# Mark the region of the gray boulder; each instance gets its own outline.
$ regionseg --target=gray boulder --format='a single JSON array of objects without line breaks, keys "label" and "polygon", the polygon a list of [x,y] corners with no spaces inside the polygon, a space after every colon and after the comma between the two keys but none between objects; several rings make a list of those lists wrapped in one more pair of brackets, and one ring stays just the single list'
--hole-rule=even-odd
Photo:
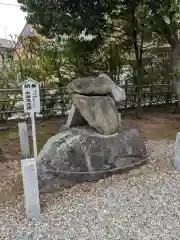
[{"label": "gray boulder", "polygon": [[108,83],[107,84],[107,80],[103,77],[102,78],[100,77],[94,78],[96,77],[86,77],[84,78],[79,78],[72,81],[67,87],[69,92],[72,93],[76,93],[84,95],[92,96],[93,95],[107,95],[111,93],[111,90]]},{"label": "gray boulder", "polygon": [[67,88],[68,88],[69,92],[88,96],[103,95],[109,95],[113,98],[116,103],[120,103],[124,101],[125,101],[126,97],[125,91],[121,88],[114,82],[111,79],[107,74],[102,74],[97,77],[93,77],[79,78],[74,80],[69,84]]},{"label": "gray boulder", "polygon": [[70,110],[66,124],[66,128],[72,127],[74,126],[87,125],[87,123],[84,118],[83,118],[78,110],[78,108],[77,110],[73,104]]},{"label": "gray boulder", "polygon": [[111,96],[114,100],[116,104],[123,102],[126,100],[126,95],[124,89],[120,88],[122,87],[117,86],[117,84],[111,80],[111,78],[106,74],[100,74],[98,78],[102,79],[104,78],[108,84],[111,91],[111,95],[110,93]]},{"label": "gray boulder", "polygon": [[110,135],[115,133],[118,132],[120,125],[118,113],[113,99],[109,96],[91,96],[91,97],[75,94],[74,94],[72,98],[75,106],[80,113],[90,126],[97,130],[97,132],[98,132],[105,135]]},{"label": "gray boulder", "polygon": [[143,163],[146,159],[146,148],[143,139],[139,136],[139,132],[136,128],[127,129],[110,136],[106,136],[96,133],[92,128],[86,127],[78,127],[69,129],[50,138],[37,158],[37,165],[40,188],[44,188],[48,185],[50,192],[54,188],[58,188],[66,182],[73,184],[78,182],[96,180],[106,176],[106,174],[133,167]]}]

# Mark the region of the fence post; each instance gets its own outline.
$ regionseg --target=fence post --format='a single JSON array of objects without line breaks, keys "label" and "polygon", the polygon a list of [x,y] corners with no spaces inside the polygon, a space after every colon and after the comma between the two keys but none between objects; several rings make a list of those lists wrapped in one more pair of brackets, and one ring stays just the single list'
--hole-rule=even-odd
[{"label": "fence post", "polygon": [[152,94],[153,91],[152,84],[150,84],[150,101],[149,106],[151,106],[153,102],[153,92]]},{"label": "fence post", "polygon": [[40,205],[39,192],[38,179],[37,172],[36,159],[23,159],[25,160],[21,160],[21,164],[23,180],[24,193],[25,197],[25,202],[26,212],[27,218],[31,220],[32,219],[40,220]]},{"label": "fence post", "polygon": [[128,97],[127,92],[128,94],[127,84],[127,80],[125,80],[125,92],[126,96],[125,103],[125,109],[127,109]]},{"label": "fence post", "polygon": [[45,112],[46,109],[45,108],[46,103],[45,105],[45,91],[44,86],[41,90],[41,92],[42,96],[41,94],[42,98],[41,96],[42,102],[42,113],[44,116]]}]

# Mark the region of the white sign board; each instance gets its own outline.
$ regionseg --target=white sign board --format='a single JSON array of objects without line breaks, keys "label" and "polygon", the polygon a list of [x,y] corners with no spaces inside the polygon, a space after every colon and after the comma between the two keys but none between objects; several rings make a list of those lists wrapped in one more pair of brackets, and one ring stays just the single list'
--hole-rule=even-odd
[{"label": "white sign board", "polygon": [[40,208],[39,197],[38,180],[36,164],[37,150],[36,132],[35,119],[35,113],[39,113],[40,111],[40,96],[39,83],[32,79],[28,78],[27,80],[22,83],[22,88],[24,107],[24,112],[26,113],[30,113],[31,115],[32,131],[33,142],[34,158],[32,159],[26,159],[21,161],[23,180],[24,191],[25,197],[26,213],[28,218],[31,219],[33,218],[38,219],[40,218]]},{"label": "white sign board", "polygon": [[27,80],[22,83],[23,103],[24,101],[24,112],[27,113],[39,113],[40,111],[40,96],[39,83],[32,79],[28,78]]}]

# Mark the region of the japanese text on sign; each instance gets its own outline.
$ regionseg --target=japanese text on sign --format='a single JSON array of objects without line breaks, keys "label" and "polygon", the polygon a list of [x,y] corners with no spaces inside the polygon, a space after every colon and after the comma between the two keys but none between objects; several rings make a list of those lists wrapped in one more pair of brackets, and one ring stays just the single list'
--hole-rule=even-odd
[{"label": "japanese text on sign", "polygon": [[40,99],[39,88],[39,84],[35,82],[36,81],[30,79],[30,80],[25,81],[22,86],[23,93],[24,109],[25,112],[40,112]]}]

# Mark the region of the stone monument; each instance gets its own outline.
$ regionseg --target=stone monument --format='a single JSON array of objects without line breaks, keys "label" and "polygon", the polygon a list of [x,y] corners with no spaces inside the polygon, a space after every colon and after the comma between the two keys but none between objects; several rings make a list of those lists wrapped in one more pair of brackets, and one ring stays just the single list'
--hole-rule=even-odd
[{"label": "stone monument", "polygon": [[102,74],[97,77],[91,77],[75,79],[68,86],[68,90],[72,95],[72,107],[69,114],[66,125],[61,128],[58,134],[50,138],[37,158],[37,164],[39,181],[40,187],[44,187],[48,186],[49,189],[57,188],[63,184],[68,183],[73,184],[78,182],[96,180],[123,169],[130,168],[140,165],[146,161],[146,147],[144,142],[139,133],[138,129],[134,128],[124,129],[121,124],[121,120],[120,115],[117,110],[117,105],[123,102],[126,98],[124,90],[116,85],[106,74]]}]

